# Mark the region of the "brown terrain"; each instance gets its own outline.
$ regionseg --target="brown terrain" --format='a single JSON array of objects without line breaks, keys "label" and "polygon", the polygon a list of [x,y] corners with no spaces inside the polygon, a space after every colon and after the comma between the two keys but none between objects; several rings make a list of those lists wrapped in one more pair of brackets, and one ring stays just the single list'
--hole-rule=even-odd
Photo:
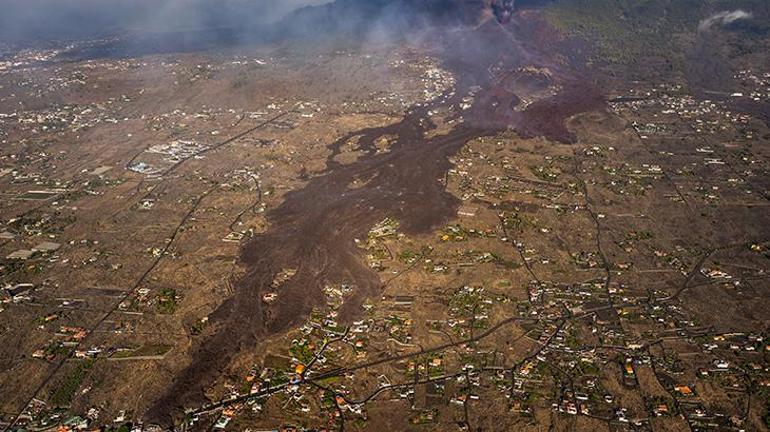
[{"label": "brown terrain", "polygon": [[[598,0],[501,0],[339,0],[292,14],[276,32],[225,28],[177,33],[151,33],[11,49],[0,46],[0,128],[0,427],[6,431],[121,432],[268,430],[293,431],[502,431],[583,430],[618,431],[769,430],[770,402],[770,203],[770,76],[765,2],[605,2]],[[729,8],[739,21],[724,24]]]},{"label": "brown terrain", "polygon": [[[364,299],[378,295],[382,284],[376,274],[365,266],[353,239],[364,237],[372,226],[386,217],[396,217],[405,233],[415,235],[428,233],[446,223],[456,213],[459,203],[439,181],[451,166],[448,159],[470,140],[511,128],[526,137],[542,136],[569,144],[574,138],[564,124],[566,118],[602,107],[603,99],[594,87],[576,76],[575,65],[558,63],[555,58],[558,51],[534,52],[524,48],[544,41],[526,41],[527,34],[516,28],[504,28],[491,20],[474,29],[460,30],[438,28],[431,36],[435,49],[444,54],[444,64],[458,79],[456,95],[448,100],[410,108],[404,119],[393,125],[354,131],[331,144],[326,171],[310,179],[304,188],[287,194],[283,203],[268,213],[267,218],[273,228],[249,241],[241,251],[241,260],[248,270],[237,283],[234,296],[225,301],[211,316],[215,329],[193,355],[192,363],[179,374],[165,396],[150,410],[149,418],[158,421],[180,407],[204,403],[203,391],[244,347],[252,347],[301,323],[314,307],[324,305],[322,287],[326,284],[344,280],[352,283],[356,291],[339,310],[342,322],[349,323],[358,316]],[[521,99],[511,88],[516,69],[523,66],[547,68],[550,73],[549,83],[561,87],[558,93],[539,99],[520,112],[515,110]],[[460,98],[472,85],[481,87],[462,124],[437,137],[425,138],[434,126],[426,113],[443,105],[456,109]],[[270,306],[261,301],[278,272],[290,268],[297,269],[296,274],[283,286],[278,300]],[[351,164],[344,165],[333,161],[342,146],[356,136],[364,155]],[[382,136],[395,136],[389,153],[377,154],[375,141]],[[527,23],[527,31],[546,25],[542,22]],[[524,90],[528,87],[527,79],[538,78],[523,76]],[[553,40],[544,45],[554,47]]]}]

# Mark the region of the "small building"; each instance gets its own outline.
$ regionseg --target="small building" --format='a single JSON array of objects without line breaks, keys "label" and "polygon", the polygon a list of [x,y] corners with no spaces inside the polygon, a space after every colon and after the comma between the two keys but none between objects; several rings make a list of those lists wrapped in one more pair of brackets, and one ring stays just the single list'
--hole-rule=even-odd
[{"label": "small building", "polygon": [[718,359],[713,361],[714,366],[718,369],[728,369],[730,365],[729,361]]},{"label": "small building", "polygon": [[394,304],[398,306],[410,306],[412,305],[414,301],[414,297],[412,296],[407,296],[401,295],[399,296],[395,296],[394,299]]},{"label": "small building", "polygon": [[215,429],[225,429],[231,420],[231,418],[227,416],[221,416],[216,422],[214,426],[212,427]]},{"label": "small building", "polygon": [[231,232],[224,238],[223,239],[224,242],[229,242],[238,243],[243,239],[245,235],[243,233],[237,232]]},{"label": "small building", "polygon": [[656,416],[668,415],[669,411],[667,404],[659,404],[654,408],[654,412]]},{"label": "small building", "polygon": [[458,216],[465,217],[475,217],[477,213],[479,207],[467,205],[462,205],[458,210]]}]

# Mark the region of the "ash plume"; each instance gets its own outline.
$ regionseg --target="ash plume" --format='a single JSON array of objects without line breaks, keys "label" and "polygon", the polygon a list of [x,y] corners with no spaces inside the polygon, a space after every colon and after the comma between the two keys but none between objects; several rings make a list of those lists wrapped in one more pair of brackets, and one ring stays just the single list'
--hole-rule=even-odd
[{"label": "ash plume", "polygon": [[708,31],[715,25],[719,25],[723,26],[728,25],[740,20],[752,19],[753,15],[752,13],[739,9],[731,11],[721,11],[712,15],[705,19],[700,21],[698,28],[700,32]]}]

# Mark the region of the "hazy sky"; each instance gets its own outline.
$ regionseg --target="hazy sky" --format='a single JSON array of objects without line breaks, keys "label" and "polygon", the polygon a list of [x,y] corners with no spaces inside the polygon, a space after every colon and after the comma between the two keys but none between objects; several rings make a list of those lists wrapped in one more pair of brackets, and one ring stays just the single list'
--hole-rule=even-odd
[{"label": "hazy sky", "polygon": [[333,0],[1,0],[0,5],[0,42],[15,42],[33,39],[72,38],[129,31],[157,31],[195,29],[217,27],[240,27],[247,28],[275,20],[298,7],[327,3]]}]

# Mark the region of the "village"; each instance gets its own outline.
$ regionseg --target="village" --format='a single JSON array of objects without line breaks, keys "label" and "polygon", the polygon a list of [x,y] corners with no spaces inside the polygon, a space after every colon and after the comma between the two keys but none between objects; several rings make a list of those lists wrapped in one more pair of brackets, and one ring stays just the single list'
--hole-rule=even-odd
[{"label": "village", "polygon": [[[585,429],[615,431],[702,430],[765,431],[770,423],[770,340],[768,314],[770,161],[768,125],[745,104],[770,101],[770,72],[745,68],[732,77],[744,90],[700,99],[679,83],[632,83],[613,89],[605,110],[571,116],[566,126],[578,138],[573,145],[503,130],[469,141],[448,159],[452,165],[438,182],[456,205],[450,220],[426,233],[409,233],[395,214],[387,216],[354,241],[357,255],[381,285],[352,320],[343,320],[345,305],[359,289],[351,279],[322,280],[321,303],[296,327],[237,354],[204,395],[207,403],[187,406],[182,430],[498,430]],[[205,339],[218,329],[216,312],[249,272],[241,253],[244,245],[275,227],[270,212],[334,163],[353,164],[365,153],[353,138],[334,155],[329,145],[350,133],[395,123],[412,107],[442,107],[428,112],[436,136],[462,122],[479,89],[471,88],[454,107],[458,82],[434,57],[400,46],[365,54],[344,50],[300,58],[260,48],[246,54],[188,54],[56,63],[57,51],[27,51],[0,63],[0,339],[2,343],[0,422],[4,430],[137,432],[160,429],[143,421],[153,395],[161,394]],[[274,270],[267,289],[255,294],[261,307],[281,304],[303,264]],[[387,155],[392,137],[382,135],[373,154]],[[522,109],[555,89],[550,88],[521,103]]]}]

